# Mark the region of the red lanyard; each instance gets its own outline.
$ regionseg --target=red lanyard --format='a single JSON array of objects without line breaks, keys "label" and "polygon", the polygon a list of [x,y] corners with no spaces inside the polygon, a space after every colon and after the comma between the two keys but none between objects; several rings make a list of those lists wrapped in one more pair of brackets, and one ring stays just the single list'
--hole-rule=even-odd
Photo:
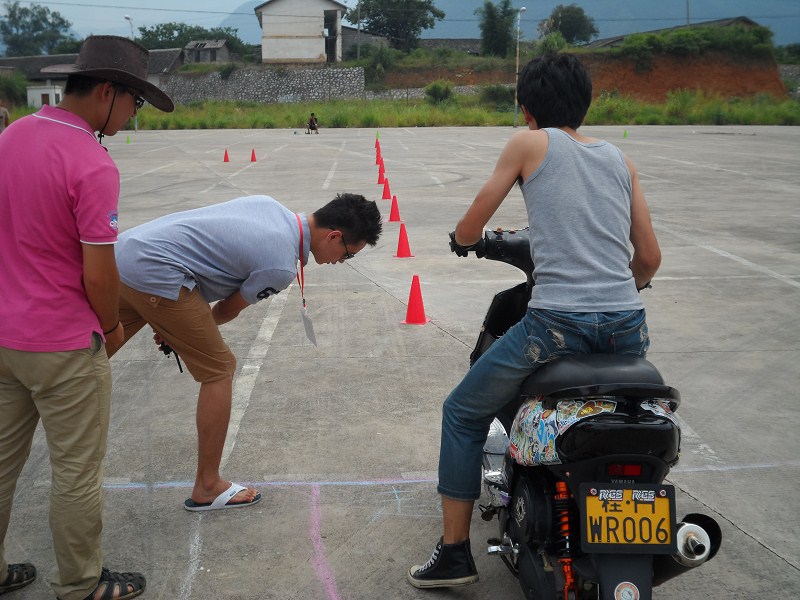
[{"label": "red lanyard", "polygon": [[298,214],[296,214],[299,230],[299,256],[300,268],[297,274],[297,280],[300,287],[303,307],[306,308],[306,302],[304,296],[304,277],[303,262],[304,238],[301,220]]}]

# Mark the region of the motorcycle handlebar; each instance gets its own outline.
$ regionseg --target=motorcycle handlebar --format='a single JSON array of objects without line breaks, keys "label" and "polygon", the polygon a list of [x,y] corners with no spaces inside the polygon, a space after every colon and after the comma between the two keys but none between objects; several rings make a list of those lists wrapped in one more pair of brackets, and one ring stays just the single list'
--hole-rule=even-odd
[{"label": "motorcycle handlebar", "polygon": [[467,246],[459,245],[455,238],[455,231],[449,233],[450,243],[450,248],[457,256],[466,257],[470,251],[474,252],[477,258],[481,258],[485,256],[485,241],[483,238],[474,244]]},{"label": "motorcycle handlebar", "polygon": [[[494,230],[485,230],[483,238],[474,244],[467,246],[462,246],[455,241],[455,232],[450,232],[450,248],[457,256],[466,257],[473,251],[477,258],[484,258],[506,263],[516,267],[525,273],[530,284],[532,284],[533,263],[530,252],[530,230],[526,228],[518,230],[498,228]],[[651,283],[647,281],[638,291],[652,288]]]},{"label": "motorcycle handlebar", "polygon": [[462,246],[455,241],[455,232],[450,232],[450,250],[462,257],[468,256],[469,252],[474,252],[477,257],[506,263],[515,266],[524,272],[529,280],[532,278],[533,264],[530,252],[530,231],[526,228],[519,230],[508,230],[498,229],[485,231],[483,238],[471,246]]}]

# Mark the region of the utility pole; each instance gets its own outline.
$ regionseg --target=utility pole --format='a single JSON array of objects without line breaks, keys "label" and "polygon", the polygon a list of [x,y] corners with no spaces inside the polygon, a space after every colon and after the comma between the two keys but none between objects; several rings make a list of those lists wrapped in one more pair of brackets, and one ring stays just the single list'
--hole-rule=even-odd
[{"label": "utility pole", "polygon": [[360,10],[360,0],[358,0],[357,3],[357,59],[360,59],[360,33],[361,29]]},{"label": "utility pole", "polygon": [[519,75],[519,56],[520,34],[520,22],[522,13],[526,11],[526,7],[522,6],[518,11],[517,27],[516,46],[515,80],[514,95],[515,101],[514,122],[513,126],[517,127],[518,110],[519,106],[516,91]]}]

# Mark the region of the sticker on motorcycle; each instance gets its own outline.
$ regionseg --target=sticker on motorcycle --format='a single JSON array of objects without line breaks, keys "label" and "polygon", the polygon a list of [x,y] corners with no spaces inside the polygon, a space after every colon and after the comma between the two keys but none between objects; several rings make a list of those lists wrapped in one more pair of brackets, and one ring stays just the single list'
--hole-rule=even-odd
[{"label": "sticker on motorcycle", "polygon": [[556,403],[554,408],[546,408],[541,398],[531,398],[522,404],[513,422],[510,434],[510,452],[513,459],[519,464],[526,466],[549,464],[557,464],[561,462],[557,452],[557,438],[578,421],[605,412],[615,412],[618,402],[604,399],[585,400],[563,400]]},{"label": "sticker on motorcycle", "polygon": [[614,593],[614,600],[639,600],[640,596],[640,593],[636,585],[631,582],[623,582],[616,586]]},{"label": "sticker on motorcycle", "polygon": [[677,420],[674,414],[670,409],[667,403],[660,399],[652,399],[641,402],[640,407],[644,410],[651,412],[656,415],[664,417],[677,424]]}]

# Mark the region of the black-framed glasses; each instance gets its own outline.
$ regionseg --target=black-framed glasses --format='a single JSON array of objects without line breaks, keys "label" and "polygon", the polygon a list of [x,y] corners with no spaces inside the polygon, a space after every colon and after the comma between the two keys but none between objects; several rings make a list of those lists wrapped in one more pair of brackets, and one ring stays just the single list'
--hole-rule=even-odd
[{"label": "black-framed glasses", "polygon": [[129,88],[121,85],[118,89],[119,89],[133,96],[135,103],[135,107],[137,111],[141,109],[145,103],[145,99]]},{"label": "black-framed glasses", "polygon": [[355,254],[350,252],[348,248],[345,240],[343,234],[341,237],[345,250],[345,253],[343,258],[344,260],[348,260],[353,258],[357,255]]},{"label": "black-framed glasses", "polygon": [[128,93],[129,93],[134,96],[135,106],[137,111],[141,109],[145,103],[145,99],[131,90],[127,88]]}]

